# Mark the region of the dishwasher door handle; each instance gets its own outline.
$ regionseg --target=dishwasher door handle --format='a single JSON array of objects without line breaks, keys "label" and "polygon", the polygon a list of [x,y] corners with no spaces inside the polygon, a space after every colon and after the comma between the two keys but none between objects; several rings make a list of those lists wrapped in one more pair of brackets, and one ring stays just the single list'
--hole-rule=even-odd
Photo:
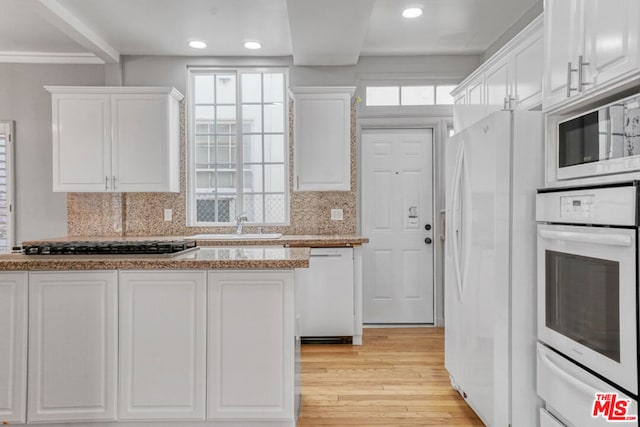
[{"label": "dishwasher door handle", "polygon": [[310,258],[339,258],[343,256],[344,255],[338,254],[310,254]]}]

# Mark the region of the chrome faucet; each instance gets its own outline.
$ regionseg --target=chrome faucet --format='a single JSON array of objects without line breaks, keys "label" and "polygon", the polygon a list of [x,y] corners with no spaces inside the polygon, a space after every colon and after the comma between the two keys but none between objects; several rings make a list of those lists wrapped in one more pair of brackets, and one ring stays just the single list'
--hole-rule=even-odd
[{"label": "chrome faucet", "polygon": [[246,217],[246,212],[242,213],[236,217],[236,234],[241,236],[243,227],[243,223],[248,220],[247,215]]}]

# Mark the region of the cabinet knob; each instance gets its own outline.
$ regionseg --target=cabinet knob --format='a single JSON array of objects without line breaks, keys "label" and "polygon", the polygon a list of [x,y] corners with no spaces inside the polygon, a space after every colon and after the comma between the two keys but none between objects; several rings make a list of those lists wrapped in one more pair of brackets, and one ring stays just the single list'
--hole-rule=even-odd
[{"label": "cabinet knob", "polygon": [[430,244],[432,243],[432,239],[428,237],[426,238],[424,239],[426,240],[424,240],[426,244]]}]

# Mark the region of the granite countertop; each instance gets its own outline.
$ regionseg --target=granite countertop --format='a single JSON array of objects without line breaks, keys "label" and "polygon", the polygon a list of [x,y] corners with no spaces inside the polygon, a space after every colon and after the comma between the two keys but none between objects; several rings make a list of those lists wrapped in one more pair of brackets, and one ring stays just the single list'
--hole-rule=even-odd
[{"label": "granite countertop", "polygon": [[305,268],[309,267],[309,257],[310,249],[306,247],[290,248],[272,247],[230,247],[200,248],[190,252],[172,257],[165,257],[153,255],[36,255],[8,254],[0,255],[0,271],[19,271],[66,270],[116,270],[149,269],[175,270],[186,269],[282,269]]},{"label": "granite countertop", "polygon": [[[253,240],[249,239],[196,239],[198,246],[250,246],[279,245],[293,247],[336,247],[359,246],[364,243],[368,243],[369,239],[365,237],[357,235],[285,235],[276,239],[257,239]],[[186,239],[191,240],[190,236],[126,236],[122,237],[102,236],[67,236],[47,239],[27,241],[23,242],[24,246],[46,242],[85,241],[125,241],[160,240],[182,240]]]}]

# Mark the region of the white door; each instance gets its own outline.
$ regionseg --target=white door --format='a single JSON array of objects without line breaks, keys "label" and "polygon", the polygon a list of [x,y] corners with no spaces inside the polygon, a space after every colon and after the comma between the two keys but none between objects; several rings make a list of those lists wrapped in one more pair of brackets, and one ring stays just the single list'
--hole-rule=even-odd
[{"label": "white door", "polygon": [[405,130],[371,131],[363,134],[362,201],[362,233],[371,240],[363,249],[363,323],[433,323],[433,255],[432,156],[433,130],[419,130]]},{"label": "white door", "polygon": [[470,125],[485,117],[485,85],[484,74],[480,74],[470,83],[467,92],[468,114],[467,117],[468,121],[466,125]]},{"label": "white door", "polygon": [[513,56],[513,95],[515,103],[511,106],[519,110],[526,110],[540,103],[542,98],[543,62],[543,33],[539,31],[518,47]]},{"label": "white door", "polygon": [[116,420],[117,366],[117,273],[113,271],[92,272],[41,272],[29,273],[29,349],[28,388],[28,422],[57,421]]},{"label": "white door", "polygon": [[26,382],[27,340],[27,272],[2,272],[0,276],[0,422],[25,422],[26,414]]},{"label": "white door", "polygon": [[120,419],[152,420],[157,419],[205,419],[206,340],[206,271],[188,271],[120,271]]}]

